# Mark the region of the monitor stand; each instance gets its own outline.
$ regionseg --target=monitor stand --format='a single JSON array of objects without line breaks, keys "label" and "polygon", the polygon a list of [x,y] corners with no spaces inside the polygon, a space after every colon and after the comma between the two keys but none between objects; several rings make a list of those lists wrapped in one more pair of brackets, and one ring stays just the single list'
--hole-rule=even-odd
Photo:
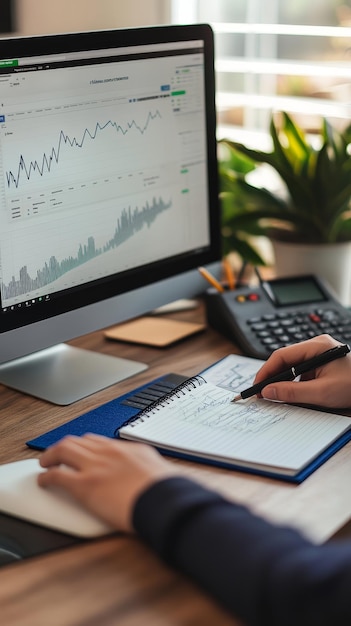
[{"label": "monitor stand", "polygon": [[147,369],[147,364],[77,348],[66,344],[59,344],[52,347],[9,362],[0,366],[0,383],[25,393],[59,405],[67,405]]}]

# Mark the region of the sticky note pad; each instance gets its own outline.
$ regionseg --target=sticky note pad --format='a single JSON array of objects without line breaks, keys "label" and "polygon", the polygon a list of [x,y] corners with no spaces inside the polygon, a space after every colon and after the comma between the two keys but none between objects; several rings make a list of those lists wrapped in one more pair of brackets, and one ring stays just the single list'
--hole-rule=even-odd
[{"label": "sticky note pad", "polygon": [[186,322],[167,318],[152,317],[145,316],[126,323],[120,324],[105,331],[105,337],[112,340],[136,343],[159,347],[165,347],[194,334],[202,331],[207,327],[203,324]]}]

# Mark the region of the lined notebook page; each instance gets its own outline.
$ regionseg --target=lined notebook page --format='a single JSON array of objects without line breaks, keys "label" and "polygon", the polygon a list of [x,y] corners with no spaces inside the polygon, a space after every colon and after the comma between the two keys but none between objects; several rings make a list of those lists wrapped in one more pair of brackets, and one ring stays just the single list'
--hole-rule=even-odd
[{"label": "lined notebook page", "polygon": [[119,433],[122,438],[144,441],[159,447],[238,464],[288,473],[295,474],[317,456],[351,426],[351,420],[346,417],[253,398],[249,400],[232,403],[233,393],[208,382],[190,390],[186,390],[159,407],[121,429]]}]

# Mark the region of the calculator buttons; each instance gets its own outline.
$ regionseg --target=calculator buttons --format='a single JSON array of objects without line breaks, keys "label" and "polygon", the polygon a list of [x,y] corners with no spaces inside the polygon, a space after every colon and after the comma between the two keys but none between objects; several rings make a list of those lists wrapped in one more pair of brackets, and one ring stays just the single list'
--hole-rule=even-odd
[{"label": "calculator buttons", "polygon": [[318,314],[314,313],[311,313],[309,316],[310,320],[315,323],[317,323],[321,322],[321,318]]},{"label": "calculator buttons", "polygon": [[235,299],[237,302],[242,304],[248,302],[256,302],[260,300],[260,296],[259,294],[255,292],[250,292],[252,293],[245,294],[241,294],[237,295]]},{"label": "calculator buttons", "polygon": [[259,300],[259,295],[256,293],[252,293],[247,296],[247,300],[254,302]]},{"label": "calculator buttons", "polygon": [[255,323],[251,325],[251,329],[254,331],[261,331],[266,329],[267,327],[267,325],[263,322],[259,322],[261,323]]},{"label": "calculator buttons", "polygon": [[314,311],[306,310],[306,312],[299,310],[300,311],[279,312],[252,317],[247,320],[247,324],[265,349],[269,353],[276,349],[290,344],[309,339],[324,333],[330,334],[339,341],[344,342],[351,339],[351,318],[347,318],[344,314],[336,310],[330,309],[324,310],[319,308]]},{"label": "calculator buttons", "polygon": [[259,331],[257,331],[256,334],[257,337],[261,338],[265,337],[269,337],[270,335],[269,331],[263,330]]},{"label": "calculator buttons", "polygon": [[285,334],[285,330],[283,328],[280,327],[275,329],[271,332],[276,336],[277,336]]},{"label": "calculator buttons", "polygon": [[271,337],[266,337],[268,338],[263,338],[261,341],[263,345],[269,345],[273,343],[274,343],[274,339]]}]

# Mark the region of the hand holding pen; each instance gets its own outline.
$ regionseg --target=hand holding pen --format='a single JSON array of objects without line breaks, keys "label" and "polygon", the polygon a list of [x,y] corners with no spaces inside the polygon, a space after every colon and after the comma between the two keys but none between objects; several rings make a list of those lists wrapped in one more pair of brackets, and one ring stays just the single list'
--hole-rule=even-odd
[{"label": "hand holding pen", "polygon": [[[256,375],[255,385],[235,397],[235,401],[258,394],[268,399],[291,403],[316,405],[328,408],[351,408],[351,357],[346,359],[342,358],[350,353],[350,349],[348,345],[341,344],[328,335],[320,335],[312,339],[277,350],[269,358]],[[295,378],[301,375],[301,382],[296,383]]]}]

